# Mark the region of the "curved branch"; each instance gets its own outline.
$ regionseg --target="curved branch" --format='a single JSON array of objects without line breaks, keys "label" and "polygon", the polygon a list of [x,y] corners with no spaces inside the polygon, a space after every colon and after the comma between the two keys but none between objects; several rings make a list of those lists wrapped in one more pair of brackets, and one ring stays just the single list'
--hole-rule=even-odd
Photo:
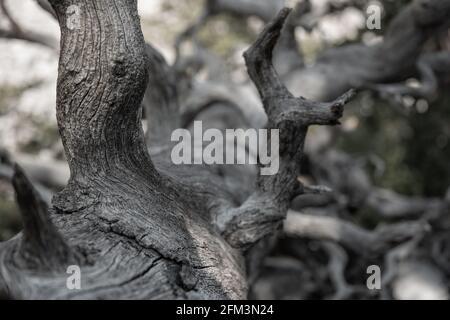
[{"label": "curved branch", "polygon": [[387,84],[369,84],[367,88],[377,92],[384,96],[392,96],[396,97],[401,96],[411,96],[415,98],[424,98],[428,100],[432,100],[436,96],[438,91],[439,79],[450,74],[450,52],[444,51],[442,52],[430,53],[422,56],[418,59],[417,68],[419,74],[420,82],[419,86],[410,86],[406,84],[399,83]]},{"label": "curved branch", "polygon": [[351,298],[350,297],[354,291],[352,286],[348,284],[345,278],[345,270],[347,266],[348,260],[348,256],[344,249],[336,243],[330,242],[325,241],[322,245],[327,252],[329,257],[328,264],[328,269],[330,276],[330,278],[335,288],[335,292],[330,299],[338,300]]},{"label": "curved branch", "polygon": [[364,229],[350,222],[341,220],[337,218],[325,216],[319,216],[297,213],[292,211],[287,216],[284,226],[284,232],[289,236],[333,241],[339,243],[345,247],[361,255],[374,255],[382,253],[387,249],[397,244],[401,243],[428,231],[430,227],[426,222],[420,221],[404,222],[381,226],[372,231]]},{"label": "curved branch", "polygon": [[6,5],[4,0],[0,1],[0,8],[10,23],[12,29],[8,30],[4,29],[0,29],[0,38],[14,39],[26,41],[42,45],[52,49],[53,50],[58,50],[59,46],[58,41],[52,37],[47,35],[41,34],[31,31],[24,31],[21,27],[15,20],[10,13]]},{"label": "curved branch", "polygon": [[258,90],[268,118],[267,128],[279,133],[279,144],[275,136],[270,135],[268,144],[273,146],[272,141],[279,150],[279,170],[271,175],[264,175],[268,165],[260,165],[261,174],[257,180],[257,189],[239,208],[224,208],[218,217],[217,222],[219,228],[229,243],[238,248],[247,248],[266,236],[272,234],[280,225],[294,196],[303,192],[303,188],[297,177],[300,173],[300,161],[303,155],[303,148],[307,132],[309,126],[315,124],[337,124],[339,119],[342,115],[343,106],[353,95],[352,91],[331,104],[317,103],[301,98],[295,98],[287,89],[281,81],[272,64],[272,52],[281,33],[284,23],[288,17],[291,9],[285,7],[263,30],[256,41],[244,54],[248,72]]},{"label": "curved branch", "polygon": [[286,76],[285,81],[292,92],[314,99],[324,99],[329,100],[335,98],[351,88],[363,89],[376,84],[402,82],[415,74],[417,64],[425,43],[435,32],[448,24],[447,18],[450,13],[450,0],[429,0],[425,1],[417,0],[407,5],[393,20],[388,27],[382,41],[374,45],[367,45],[363,43],[351,44],[328,50],[318,58],[315,64],[295,71]]},{"label": "curved branch", "polygon": [[57,19],[56,13],[48,1],[49,0],[36,0],[37,4],[44,10],[50,14],[53,18]]},{"label": "curved branch", "polygon": [[79,264],[81,260],[81,256],[68,246],[65,241],[52,223],[50,219],[46,202],[42,200],[20,167],[15,164],[14,171],[14,175],[12,179],[12,183],[16,192],[16,197],[22,216],[24,229],[20,252],[26,267],[41,270],[58,270],[65,271],[68,265],[73,264]]}]

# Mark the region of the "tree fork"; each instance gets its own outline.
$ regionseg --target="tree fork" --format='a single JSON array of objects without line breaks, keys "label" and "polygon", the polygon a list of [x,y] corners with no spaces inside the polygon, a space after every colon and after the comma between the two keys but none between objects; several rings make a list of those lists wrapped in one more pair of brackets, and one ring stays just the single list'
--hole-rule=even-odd
[{"label": "tree fork", "polygon": [[[39,299],[75,298],[84,299],[158,299],[229,299],[246,298],[251,275],[245,271],[245,262],[252,272],[266,252],[260,241],[271,237],[281,225],[293,197],[305,190],[297,180],[307,130],[310,125],[336,125],[342,114],[344,104],[352,97],[351,92],[330,103],[317,103],[293,96],[281,82],[272,65],[272,53],[290,9],[284,9],[264,30],[256,42],[245,54],[249,74],[257,87],[269,119],[267,128],[280,130],[280,172],[273,176],[260,176],[253,194],[244,201],[235,201],[240,188],[229,188],[206,167],[175,167],[167,158],[154,156],[154,163],[148,154],[140,122],[141,104],[148,78],[150,78],[150,90],[161,90],[150,97],[152,107],[147,117],[165,119],[167,110],[177,110],[177,104],[170,100],[171,94],[163,91],[161,79],[171,80],[148,72],[163,73],[165,68],[156,54],[146,54],[135,0],[51,0],[61,28],[61,51],[57,92],[57,119],[71,174],[68,186],[53,198],[53,207],[47,212],[49,219],[40,219],[47,225],[53,224],[55,230],[45,235],[60,241],[59,233],[82,259],[64,259],[63,254],[54,263],[41,264],[42,255],[33,254],[35,246],[22,246],[26,234],[39,234],[39,224],[28,224],[28,230],[0,246],[0,291],[4,290],[14,298]],[[70,263],[78,263],[81,270],[81,291],[70,291],[66,285],[67,274],[59,270]],[[17,251],[23,249],[34,259],[32,264],[18,265]],[[156,140],[159,132],[155,127],[167,125],[161,121],[148,121],[153,126],[151,138]],[[28,207],[22,206],[24,217],[30,216]],[[46,217],[40,208],[36,217]],[[39,237],[31,237],[31,241],[39,241]]]}]

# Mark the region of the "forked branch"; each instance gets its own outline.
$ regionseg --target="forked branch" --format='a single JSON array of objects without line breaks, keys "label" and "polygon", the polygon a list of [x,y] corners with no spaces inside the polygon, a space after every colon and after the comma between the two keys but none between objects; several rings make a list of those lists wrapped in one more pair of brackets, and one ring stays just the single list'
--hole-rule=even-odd
[{"label": "forked branch", "polygon": [[[293,197],[304,192],[304,188],[297,178],[300,173],[300,164],[308,127],[315,124],[326,125],[334,125],[339,123],[338,119],[342,116],[344,104],[354,95],[353,91],[347,93],[332,103],[319,103],[307,100],[301,97],[297,98],[292,95],[281,81],[272,63],[272,53],[279,38],[284,24],[292,9],[284,8],[264,29],[255,42],[244,54],[248,72],[258,90],[265,110],[268,116],[267,129],[279,131],[279,143],[274,143],[279,149],[279,170],[274,175],[260,175],[257,182],[257,190],[238,208],[224,210],[223,214],[219,215],[218,224],[228,242],[238,248],[247,248],[266,236],[270,235],[281,226],[281,222],[285,217]],[[269,135],[269,145],[274,137]],[[265,166],[260,164],[261,171]]]}]

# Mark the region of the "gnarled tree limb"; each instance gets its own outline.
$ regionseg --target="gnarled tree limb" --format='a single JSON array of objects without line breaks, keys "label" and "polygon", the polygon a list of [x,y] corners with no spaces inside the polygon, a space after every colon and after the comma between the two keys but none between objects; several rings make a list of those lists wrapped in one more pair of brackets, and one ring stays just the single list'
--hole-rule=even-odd
[{"label": "gnarled tree limb", "polygon": [[279,150],[280,156],[280,168],[276,175],[260,176],[257,183],[257,190],[238,208],[226,211],[218,217],[218,224],[226,239],[235,247],[248,247],[269,234],[280,225],[280,221],[285,217],[288,208],[293,197],[300,192],[301,185],[297,178],[300,172],[300,161],[303,154],[303,147],[308,127],[314,124],[333,125],[338,123],[338,119],[342,116],[343,106],[347,100],[351,98],[352,93],[348,93],[336,101],[329,104],[315,103],[302,98],[295,98],[286,88],[279,78],[272,64],[272,52],[280,36],[283,25],[289,14],[290,9],[284,8],[272,22],[267,25],[255,42],[244,54],[249,74],[257,88],[269,119],[266,128],[279,130],[280,134]]},{"label": "gnarled tree limb", "polygon": [[423,234],[429,230],[429,225],[422,221],[402,222],[381,226],[372,231],[366,230],[350,222],[332,217],[302,214],[290,211],[284,224],[284,231],[288,236],[327,240],[337,242],[349,249],[362,255],[370,255],[383,253],[387,249],[395,245],[408,240],[420,234]]}]

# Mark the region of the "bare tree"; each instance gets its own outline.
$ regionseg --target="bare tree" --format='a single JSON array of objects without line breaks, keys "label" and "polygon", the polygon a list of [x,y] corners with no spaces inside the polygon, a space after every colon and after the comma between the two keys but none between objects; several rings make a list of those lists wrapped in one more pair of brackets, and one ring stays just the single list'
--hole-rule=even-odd
[{"label": "bare tree", "polygon": [[[6,19],[9,23],[9,28],[7,29],[0,28],[0,38],[17,39],[27,41],[33,43],[39,44],[55,50],[57,49],[58,45],[56,40],[50,36],[32,31],[28,30],[24,30],[16,21],[11,14],[4,0],[0,0],[0,12]],[[46,0],[38,1],[39,5],[46,10],[50,10],[49,4]]]},{"label": "bare tree", "polygon": [[[141,104],[149,73],[157,71],[148,67],[153,56],[147,56],[137,13],[136,1],[115,0],[113,5],[106,1],[100,0],[93,2],[57,0],[51,2],[61,26],[61,48],[57,95],[57,120],[71,172],[70,181],[64,190],[56,195],[49,210],[18,167],[13,180],[24,221],[24,233],[1,246],[1,287],[17,298],[120,298],[242,298],[246,296],[245,253],[260,240],[273,234],[285,216],[292,198],[303,190],[296,178],[308,126],[315,124],[337,124],[350,93],[329,104],[317,104],[291,95],[280,81],[271,63],[271,53],[290,10],[284,9],[267,27],[245,55],[251,77],[257,86],[269,117],[268,127],[281,129],[281,168],[277,175],[258,178],[257,187],[243,203],[235,203],[232,190],[223,189],[221,179],[204,168],[197,169],[192,179],[192,168],[168,169],[167,158],[160,157],[160,163],[155,163],[148,154],[140,124]],[[67,289],[65,269],[72,264],[82,265],[83,289],[75,293]],[[70,28],[68,8],[74,5],[78,7],[79,28]],[[167,123],[151,121],[162,129]],[[159,117],[157,113],[147,117]]]},{"label": "bare tree", "polygon": [[[410,253],[430,228],[429,221],[441,219],[449,207],[449,199],[427,199],[406,197],[374,187],[359,165],[348,155],[327,147],[308,155],[318,182],[324,181],[333,188],[305,185],[298,179],[306,157],[304,147],[309,127],[315,125],[333,126],[339,124],[344,106],[354,95],[353,87],[391,93],[430,97],[437,90],[439,75],[448,73],[448,52],[423,53],[424,44],[435,31],[448,27],[449,1],[421,0],[412,2],[394,19],[382,43],[372,46],[357,44],[329,50],[312,67],[304,64],[294,36],[295,27],[306,27],[304,19],[311,11],[309,1],[302,2],[294,10],[283,8],[284,1],[222,0],[208,1],[202,16],[179,37],[177,45],[193,35],[210,16],[223,12],[240,16],[257,16],[268,24],[244,55],[249,76],[257,90],[267,118],[264,128],[280,130],[280,169],[276,175],[266,176],[235,166],[174,165],[170,158],[172,143],[169,137],[174,129],[187,126],[205,111],[220,103],[239,120],[232,121],[235,126],[251,126],[251,119],[245,119],[247,106],[232,98],[229,90],[219,97],[205,90],[191,108],[181,105],[179,96],[183,94],[181,68],[185,66],[179,51],[175,66],[169,66],[155,48],[144,42],[135,0],[43,0],[39,4],[59,21],[61,35],[57,93],[57,122],[70,169],[70,178],[66,187],[54,196],[51,205],[41,197],[47,192],[40,184],[32,183],[18,165],[0,172],[13,182],[25,229],[11,240],[0,244],[0,289],[13,298],[34,299],[94,298],[149,299],[174,298],[193,299],[246,298],[263,266],[270,249],[280,233],[295,239],[320,240],[329,258],[327,269],[336,292],[331,298],[345,298],[363,290],[346,282],[344,271],[348,261],[346,249],[364,259],[386,254],[387,264]],[[368,206],[384,219],[411,217],[418,220],[398,222],[368,230],[337,217],[308,215],[288,210],[329,205],[326,210],[345,210],[349,202],[354,206]],[[81,266],[82,290],[68,290],[66,269],[72,265]],[[13,29],[0,35],[50,45],[40,38],[27,39],[14,21],[1,0],[3,11],[10,19]],[[424,85],[418,91],[401,83],[412,74],[421,74]],[[149,128],[145,137],[141,125],[142,103]],[[321,103],[308,100],[298,94],[333,102]],[[286,261],[275,258],[272,265],[286,267]],[[395,276],[390,267],[388,281]],[[391,249],[401,242],[404,246]],[[260,162],[257,170],[265,168]]]}]

